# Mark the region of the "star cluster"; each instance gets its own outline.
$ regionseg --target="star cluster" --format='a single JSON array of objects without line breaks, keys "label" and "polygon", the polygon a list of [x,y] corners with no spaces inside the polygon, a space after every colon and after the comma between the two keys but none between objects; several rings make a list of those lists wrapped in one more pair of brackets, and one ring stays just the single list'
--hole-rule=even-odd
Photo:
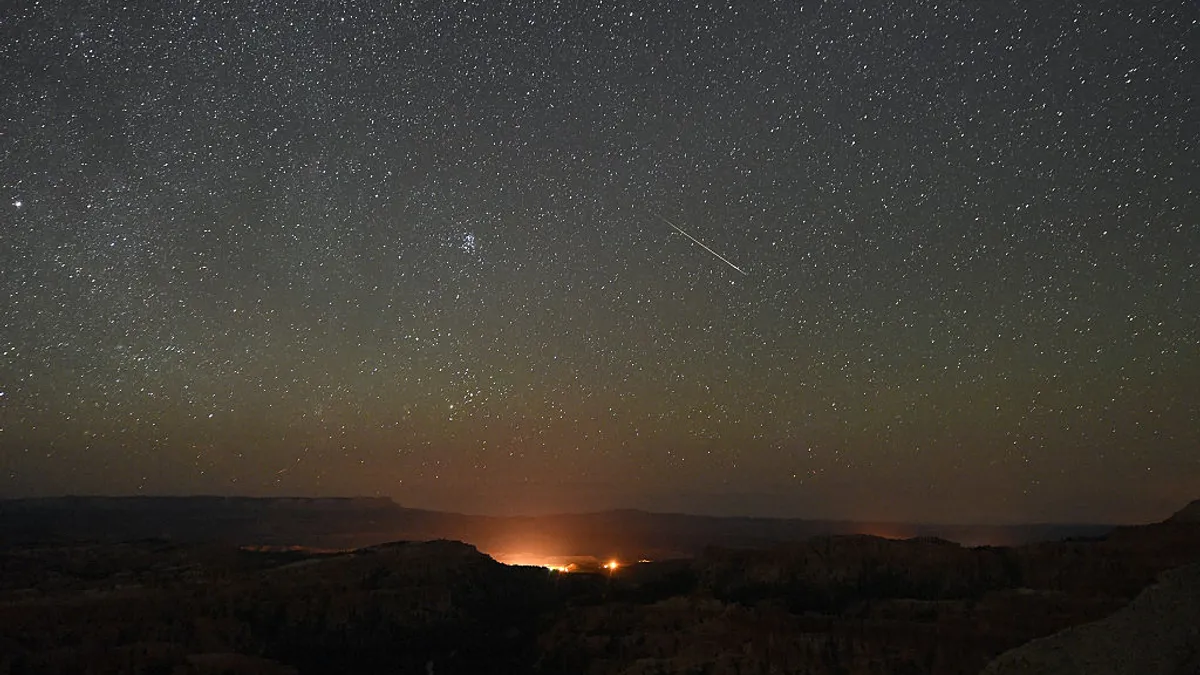
[{"label": "star cluster", "polygon": [[[952,520],[1156,517],[1200,493],[1200,123],[1199,10],[1192,2],[564,2],[539,1],[92,3],[16,0],[0,20],[0,493],[388,494],[412,504],[490,513],[637,506],[698,512]],[[740,274],[667,225],[666,218],[747,272]]]}]

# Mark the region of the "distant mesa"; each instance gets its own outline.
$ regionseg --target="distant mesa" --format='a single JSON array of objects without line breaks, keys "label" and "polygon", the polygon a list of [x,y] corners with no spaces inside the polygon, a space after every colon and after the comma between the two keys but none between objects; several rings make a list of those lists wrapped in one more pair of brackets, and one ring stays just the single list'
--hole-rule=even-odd
[{"label": "distant mesa", "polygon": [[401,541],[387,542],[357,549],[358,553],[382,553],[401,552],[405,553],[416,552],[422,555],[448,557],[476,557],[482,555],[475,545],[454,540],[442,539],[424,541]]}]

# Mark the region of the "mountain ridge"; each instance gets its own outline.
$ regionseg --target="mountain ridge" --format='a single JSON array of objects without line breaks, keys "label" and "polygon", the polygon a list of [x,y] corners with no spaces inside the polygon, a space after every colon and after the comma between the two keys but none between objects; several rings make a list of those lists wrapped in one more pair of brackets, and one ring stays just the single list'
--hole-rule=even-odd
[{"label": "mountain ridge", "polygon": [[44,538],[72,539],[87,535],[116,540],[151,536],[190,541],[219,540],[235,543],[351,548],[400,539],[460,539],[495,554],[533,548],[543,555],[611,555],[625,552],[638,557],[692,556],[709,544],[754,547],[820,535],[843,534],[870,534],[892,538],[935,537],[966,545],[1009,544],[1103,535],[1115,526],[1104,524],[1039,523],[1006,525],[936,524],[743,516],[718,516],[628,509],[526,516],[486,516],[406,507],[387,497],[256,497],[203,495],[181,496],[78,496],[0,499],[0,538],[18,543]]}]

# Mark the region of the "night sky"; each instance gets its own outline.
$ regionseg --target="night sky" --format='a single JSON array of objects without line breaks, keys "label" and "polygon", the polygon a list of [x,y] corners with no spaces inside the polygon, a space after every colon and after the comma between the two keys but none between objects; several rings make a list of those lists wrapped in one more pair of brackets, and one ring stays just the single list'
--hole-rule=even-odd
[{"label": "night sky", "polygon": [[387,495],[406,505],[495,514],[632,507],[686,512],[971,522],[1159,519],[1200,494],[1200,9],[1192,0],[1040,2],[403,2],[63,2],[5,2],[0,28],[0,495],[122,494]]}]

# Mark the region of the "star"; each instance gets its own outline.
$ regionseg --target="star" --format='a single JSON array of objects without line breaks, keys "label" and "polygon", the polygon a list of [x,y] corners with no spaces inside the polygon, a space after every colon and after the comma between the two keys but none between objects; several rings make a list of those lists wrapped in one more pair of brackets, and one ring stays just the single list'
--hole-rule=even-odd
[{"label": "star", "polygon": [[[6,98],[5,125],[21,131],[0,166],[10,210],[1,251],[0,452],[8,461],[0,496],[71,491],[198,493],[226,490],[234,477],[248,492],[390,494],[409,504],[487,511],[628,506],[799,516],[873,514],[889,518],[1155,518],[1154,506],[1200,495],[1195,379],[1200,372],[1200,293],[1194,251],[1200,248],[1200,196],[1179,178],[1200,138],[1190,92],[1192,19],[1181,3],[1132,3],[1082,14],[1060,4],[879,3],[866,13],[839,3],[642,3],[633,17],[617,3],[529,3],[528,21],[515,21],[503,4],[345,3],[343,15],[203,2],[186,16],[71,2],[70,19],[26,20],[0,58],[50,68],[0,68],[0,90],[56,93]],[[1117,39],[1137,25],[1154,26],[1155,41]]]}]

